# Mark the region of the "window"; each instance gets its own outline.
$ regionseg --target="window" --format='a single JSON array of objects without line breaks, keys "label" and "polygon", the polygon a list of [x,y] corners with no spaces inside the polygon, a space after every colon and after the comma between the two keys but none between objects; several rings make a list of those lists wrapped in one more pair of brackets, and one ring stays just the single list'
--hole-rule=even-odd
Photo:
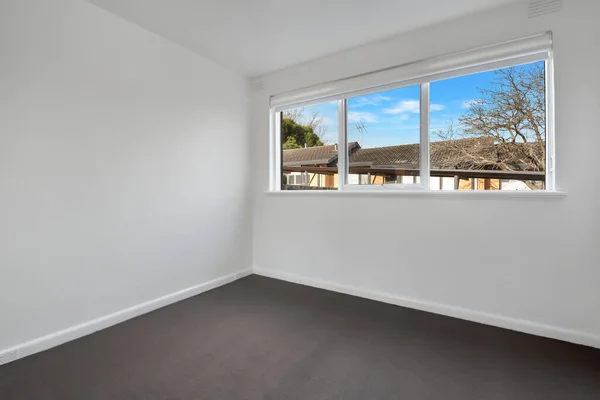
[{"label": "window", "polygon": [[349,171],[347,185],[413,185],[419,182],[420,147],[420,85],[406,87],[349,98],[347,100],[346,124],[347,128],[348,151],[347,156]]},{"label": "window", "polygon": [[281,190],[336,190],[338,186],[338,170],[337,166],[338,154],[338,146],[336,142],[338,135],[337,102],[328,102],[285,110],[279,113],[278,127],[280,132],[281,154]]},{"label": "window", "polygon": [[430,113],[431,134],[430,139],[430,189],[435,190],[540,190],[545,188],[546,154],[546,118],[545,63],[541,61],[431,82],[430,87],[431,104],[444,104],[444,113]]},{"label": "window", "polygon": [[273,140],[271,188],[284,190],[411,190],[452,191],[516,191],[553,190],[553,133],[552,60],[551,37],[549,33],[452,55],[427,60],[271,97]]},{"label": "window", "polygon": [[295,172],[285,175],[287,179],[287,185],[291,185],[302,186],[307,185],[310,181],[310,180],[307,175],[307,173],[298,172]]}]

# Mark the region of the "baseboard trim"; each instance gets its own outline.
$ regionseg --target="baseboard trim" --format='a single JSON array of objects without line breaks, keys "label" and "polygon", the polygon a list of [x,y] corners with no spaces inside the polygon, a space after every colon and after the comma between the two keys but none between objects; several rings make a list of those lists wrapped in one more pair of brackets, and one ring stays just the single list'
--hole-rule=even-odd
[{"label": "baseboard trim", "polygon": [[99,318],[49,334],[4,350],[0,350],[0,354],[8,354],[16,351],[16,358],[10,362],[60,345],[166,306],[186,299],[227,284],[253,274],[332,291],[438,314],[499,327],[550,338],[593,347],[600,348],[600,336],[519,319],[501,316],[444,304],[403,297],[387,293],[360,288],[283,272],[255,267],[256,268],[243,270],[133,306]]},{"label": "baseboard trim", "polygon": [[600,336],[578,331],[502,316],[444,304],[403,297],[387,293],[360,288],[283,272],[255,267],[254,274],[290,282],[337,292],[405,307],[475,322],[508,329],[530,334],[593,347],[600,348]]},{"label": "baseboard trim", "polygon": [[121,310],[87,322],[58,331],[54,333],[40,337],[5,350],[0,350],[0,354],[7,354],[16,351],[16,359],[10,360],[13,361],[46,350],[93,333],[133,318],[166,306],[186,299],[227,284],[252,274],[252,269],[246,269],[217,278],[143,303]]}]

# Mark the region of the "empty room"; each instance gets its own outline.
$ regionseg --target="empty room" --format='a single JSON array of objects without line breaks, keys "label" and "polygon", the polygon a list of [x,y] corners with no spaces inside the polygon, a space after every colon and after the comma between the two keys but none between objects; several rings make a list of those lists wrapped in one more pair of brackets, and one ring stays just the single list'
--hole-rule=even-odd
[{"label": "empty room", "polygon": [[600,0],[0,0],[0,400],[389,400],[393,399],[438,400],[600,400],[600,180],[593,169],[600,143]]}]

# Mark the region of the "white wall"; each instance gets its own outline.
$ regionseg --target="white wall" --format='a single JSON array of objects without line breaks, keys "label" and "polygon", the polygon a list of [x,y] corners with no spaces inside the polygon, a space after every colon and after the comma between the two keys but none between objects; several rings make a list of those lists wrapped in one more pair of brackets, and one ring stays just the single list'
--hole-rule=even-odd
[{"label": "white wall", "polygon": [[251,204],[248,193],[249,165],[246,80],[239,76],[81,0],[1,0],[0,5],[0,350],[155,298],[251,267]]},{"label": "white wall", "polygon": [[[600,250],[599,185],[595,170],[598,158],[600,99],[600,50],[598,46],[600,3],[596,0],[565,1],[560,13],[528,20],[524,2],[430,27],[275,73],[264,78],[264,89],[253,95],[252,113],[263,118],[255,118],[256,169],[261,180],[255,186],[254,263],[258,272],[287,279],[392,299],[399,303],[565,339],[600,346]],[[553,30],[555,42],[557,187],[569,193],[566,198],[539,199],[523,198],[361,196],[326,194],[264,194],[268,187],[268,99],[269,95],[425,58],[548,31]],[[302,244],[303,251],[290,253],[288,243]]]}]

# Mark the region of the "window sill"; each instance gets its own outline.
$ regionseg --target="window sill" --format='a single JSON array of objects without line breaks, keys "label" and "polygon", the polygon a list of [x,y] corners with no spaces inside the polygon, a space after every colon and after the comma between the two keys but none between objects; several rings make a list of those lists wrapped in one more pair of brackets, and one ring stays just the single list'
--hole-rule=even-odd
[{"label": "window sill", "polygon": [[336,190],[290,190],[280,191],[268,191],[264,193],[271,196],[354,196],[371,197],[386,196],[409,197],[451,198],[459,198],[463,199],[470,198],[535,198],[539,199],[546,198],[563,198],[567,196],[567,193],[562,191],[452,191],[398,190],[374,190],[370,191],[364,190],[346,190],[342,191]]}]

